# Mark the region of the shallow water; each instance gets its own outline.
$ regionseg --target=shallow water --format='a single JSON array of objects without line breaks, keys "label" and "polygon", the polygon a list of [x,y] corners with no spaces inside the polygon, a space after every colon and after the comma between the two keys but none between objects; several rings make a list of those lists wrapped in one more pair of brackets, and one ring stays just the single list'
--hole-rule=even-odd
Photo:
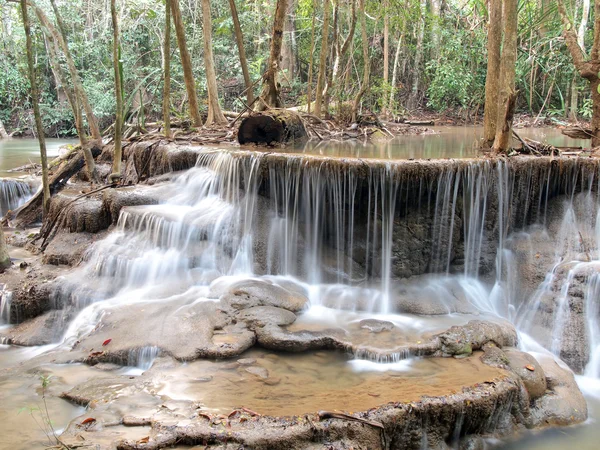
[{"label": "shallow water", "polygon": [[[310,142],[300,148],[288,147],[276,151],[327,156],[388,159],[434,159],[457,158],[476,158],[478,154],[478,147],[483,134],[483,128],[471,126],[462,127],[450,126],[431,126],[425,134],[400,136],[387,142],[365,144],[357,140],[338,142]],[[562,134],[558,128],[525,128],[514,130],[522,137],[559,147],[589,147],[589,141],[570,138]]]},{"label": "shallow water", "polygon": [[[37,139],[15,139],[8,140],[0,139],[0,177],[21,175],[17,173],[6,172],[10,169],[31,163],[39,163],[40,159],[39,152],[39,145]],[[79,142],[73,139],[46,139],[47,152],[48,158],[53,158],[59,155],[59,148],[66,145],[73,145]]]}]

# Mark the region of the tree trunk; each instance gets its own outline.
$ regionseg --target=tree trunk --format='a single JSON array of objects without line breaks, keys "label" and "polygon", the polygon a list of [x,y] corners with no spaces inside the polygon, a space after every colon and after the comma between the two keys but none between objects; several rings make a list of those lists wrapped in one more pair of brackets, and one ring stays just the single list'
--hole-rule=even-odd
[{"label": "tree trunk", "polygon": [[432,48],[432,59],[436,61],[439,57],[439,53],[441,40],[441,0],[431,0],[431,6],[432,24],[431,28]]},{"label": "tree trunk", "polygon": [[[384,26],[384,37],[383,60],[383,76],[384,86],[386,90],[389,85],[389,11],[388,13],[389,5],[389,0],[384,0],[383,4]],[[383,110],[382,112],[386,117],[388,113],[385,100],[384,99]],[[383,98],[385,99],[385,93]]]},{"label": "tree trunk", "polygon": [[313,9],[311,29],[311,41],[309,63],[309,68],[307,88],[307,110],[310,115],[311,112],[311,106],[312,100],[311,96],[313,77],[314,56],[315,40],[315,33],[316,11],[316,0],[313,0],[312,3]]},{"label": "tree trunk", "polygon": [[116,108],[116,114],[114,132],[114,151],[112,171],[112,177],[116,178],[120,178],[121,174],[122,144],[123,107],[122,77],[119,54],[119,27],[116,6],[116,0],[111,0],[111,15],[113,30],[113,64],[115,84]]},{"label": "tree trunk", "polygon": [[229,0],[230,7],[233,20],[235,34],[239,55],[240,63],[242,70],[245,84],[246,92],[247,104],[250,105],[254,103],[254,96],[251,79],[249,73],[244,43],[243,36],[235,2],[235,0]]},{"label": "tree trunk", "polygon": [[399,59],[402,47],[402,41],[405,34],[400,34],[398,38],[398,42],[395,54],[393,66],[393,71],[389,102],[389,110],[394,111],[393,105],[395,94],[398,73]]},{"label": "tree trunk", "polygon": [[420,14],[418,26],[418,31],[416,49],[413,72],[413,82],[410,97],[409,95],[408,105],[409,109],[415,109],[418,105],[420,82],[420,77],[421,65],[424,51],[423,46],[425,30],[426,0],[420,0]]},{"label": "tree trunk", "polygon": [[500,86],[501,90],[499,95],[498,114],[496,134],[493,147],[494,152],[504,152],[508,151],[511,136],[512,122],[516,98],[515,86],[516,68],[517,46],[518,4],[518,0],[505,0],[503,13],[504,21],[504,36],[502,48],[500,71]]},{"label": "tree trunk", "polygon": [[[339,15],[339,0],[334,0],[333,19],[333,36],[330,53],[330,61],[334,61],[338,59],[337,54],[339,50],[339,21],[338,23]],[[333,83],[333,66],[330,65],[327,69],[327,78],[323,93],[323,108],[325,117],[329,119],[329,108]]]},{"label": "tree trunk", "polygon": [[29,19],[27,8],[27,0],[21,0],[21,9],[22,17],[26,39],[26,50],[28,66],[28,72],[31,90],[31,95],[37,133],[40,149],[42,172],[42,190],[43,194],[42,209],[44,217],[48,214],[50,203],[50,193],[48,181],[48,169],[46,148],[45,139],[39,104],[39,96],[32,49],[32,43]]},{"label": "tree trunk", "polygon": [[212,49],[212,20],[211,15],[210,0],[202,0],[203,23],[204,58],[208,96],[208,108],[207,119],[205,125],[209,126],[214,124],[219,125],[227,125],[228,121],[223,114],[219,104],[218,89],[216,78],[214,59]]},{"label": "tree trunk", "polygon": [[[72,111],[75,122],[75,126],[79,137],[81,147],[84,153],[89,180],[94,183],[99,183],[99,178],[94,159],[88,142],[83,123],[83,117],[81,103],[76,90],[69,86],[66,76],[60,65],[58,52],[57,41],[62,40],[66,42],[64,35],[58,35],[57,31],[41,12],[40,8],[35,9],[42,30],[46,38],[47,46],[48,58],[58,81],[57,90],[63,89]],[[94,142],[98,146],[100,141]]]},{"label": "tree trunk", "polygon": [[[577,35],[579,47],[583,50],[585,49],[585,34],[587,27],[590,10],[590,0],[583,0],[582,16]],[[578,106],[578,93],[577,84],[578,78],[576,74],[573,78],[571,86],[570,118],[575,121],[577,120]]]},{"label": "tree trunk", "polygon": [[369,47],[366,24],[365,0],[359,0],[359,8],[361,28],[362,45],[364,66],[363,69],[363,82],[360,90],[355,98],[352,113],[352,120],[355,124],[358,119],[358,112],[362,98],[369,86],[370,72],[370,68]]},{"label": "tree trunk", "polygon": [[321,44],[319,66],[316,91],[315,106],[315,114],[318,118],[321,116],[323,97],[323,92],[326,76],[326,64],[328,48],[329,22],[330,11],[329,0],[324,0],[323,4],[324,12],[322,37]]},{"label": "tree trunk", "polygon": [[496,126],[498,115],[498,106],[499,80],[502,31],[502,2],[499,0],[490,0],[489,7],[489,13],[487,43],[487,50],[488,56],[485,92],[484,121],[484,139],[488,146],[492,146],[496,133]]},{"label": "tree trunk", "polygon": [[2,273],[12,265],[11,260],[8,251],[5,238],[4,232],[2,227],[0,224],[0,273]]},{"label": "tree trunk", "polygon": [[185,29],[179,4],[179,0],[169,0],[171,4],[171,11],[176,33],[177,39],[184,76],[184,80],[188,99],[189,109],[192,121],[194,127],[202,127],[202,121],[199,110],[195,80],[193,75],[191,59],[187,46],[185,34]]},{"label": "tree trunk", "polygon": [[162,110],[164,125],[164,134],[168,139],[171,135],[170,102],[170,91],[171,79],[170,75],[171,33],[171,9],[170,0],[165,0],[165,24],[163,48],[163,66],[164,78],[163,99]]},{"label": "tree trunk", "polygon": [[298,0],[288,0],[288,5],[284,27],[285,36],[283,40],[282,55],[282,69],[287,72],[287,76],[290,81],[293,81],[296,76],[297,70],[297,53],[296,30],[296,26],[295,22],[296,18],[296,11],[298,3]]},{"label": "tree trunk", "polygon": [[10,139],[10,135],[8,134],[2,121],[1,119],[0,122],[0,139]]},{"label": "tree trunk", "polygon": [[[60,36],[59,43],[62,47],[75,91],[75,95],[83,108],[85,110],[91,135],[94,140],[101,140],[102,138],[98,123],[90,104],[86,93],[80,78],[69,49],[66,34],[66,29],[62,20],[62,18],[56,5],[55,0],[51,0],[51,2],[60,32]],[[38,7],[36,7],[36,13],[44,15],[43,11]],[[95,174],[95,165],[92,170]]]},{"label": "tree trunk", "polygon": [[241,145],[248,144],[260,144],[264,145],[285,144],[299,144],[305,142],[308,137],[301,118],[298,114],[292,111],[280,109],[274,109],[258,114],[254,114],[244,119],[241,123],[238,132],[238,141]]},{"label": "tree trunk", "polygon": [[592,147],[600,146],[600,94],[598,90],[600,84],[598,75],[600,71],[600,2],[595,2],[594,9],[594,39],[589,59],[584,49],[580,45],[577,34],[566,12],[564,0],[557,0],[557,5],[563,26],[563,33],[567,46],[575,67],[581,76],[586,79],[590,83],[593,105],[592,119],[591,121]]},{"label": "tree trunk", "polygon": [[287,0],[277,0],[273,28],[273,36],[271,42],[269,62],[267,71],[263,78],[263,84],[262,89],[257,107],[257,111],[263,111],[270,108],[277,108],[282,107],[282,103],[280,95],[280,87],[277,81],[277,75],[280,65],[284,22],[287,8]]},{"label": "tree trunk", "polygon": [[357,16],[356,13],[356,0],[351,0],[351,19],[348,34],[343,44],[340,47],[340,38],[336,40],[337,49],[332,71],[332,87],[335,86],[338,94],[338,111],[340,111],[342,100],[342,87],[340,82],[341,74],[340,69],[344,58],[349,49],[354,37]]}]

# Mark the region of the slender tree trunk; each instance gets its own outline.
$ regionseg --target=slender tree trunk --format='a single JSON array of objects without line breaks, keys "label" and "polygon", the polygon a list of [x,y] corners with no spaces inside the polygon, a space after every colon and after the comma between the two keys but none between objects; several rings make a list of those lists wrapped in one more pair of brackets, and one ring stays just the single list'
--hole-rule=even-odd
[{"label": "slender tree trunk", "polygon": [[356,22],[357,17],[356,12],[356,0],[351,0],[351,16],[348,34],[342,45],[341,46],[339,36],[336,42],[337,49],[332,71],[332,87],[335,86],[338,94],[338,111],[341,111],[342,96],[341,75],[340,69],[344,58],[347,53],[354,38]]},{"label": "slender tree trunk", "polygon": [[122,86],[121,69],[119,57],[119,26],[116,7],[116,0],[111,0],[111,16],[113,28],[113,64],[115,84],[116,108],[114,143],[114,152],[111,181],[120,178],[121,174],[122,144],[123,107],[123,97]]},{"label": "slender tree trunk", "polygon": [[298,0],[288,0],[288,5],[284,27],[285,36],[283,40],[282,55],[282,69],[287,72],[287,77],[291,82],[296,77],[297,69],[297,56],[296,33],[296,11],[298,3]]},{"label": "slender tree trunk", "polygon": [[488,33],[487,42],[487,51],[488,55],[485,91],[484,122],[484,140],[488,146],[492,146],[496,133],[496,126],[498,115],[498,104],[499,82],[500,64],[502,33],[502,4],[501,0],[489,0],[489,7]]},{"label": "slender tree trunk", "polygon": [[79,137],[81,147],[83,152],[89,179],[93,183],[99,183],[99,178],[91,148],[88,144],[88,140],[84,129],[82,107],[80,98],[77,94],[77,90],[69,85],[65,74],[60,65],[57,42],[66,42],[64,34],[59,35],[56,30],[44,15],[39,8],[35,8],[35,11],[48,44],[47,46],[48,58],[58,81],[57,90],[63,89],[72,111],[75,122],[75,126]]},{"label": "slender tree trunk", "polygon": [[281,56],[283,30],[285,18],[285,14],[287,9],[287,0],[277,0],[273,28],[273,36],[271,42],[269,64],[267,71],[263,79],[263,84],[259,102],[256,109],[262,111],[273,107],[278,108],[282,107],[279,84],[277,81],[277,75],[280,66],[279,64]]},{"label": "slender tree trunk", "polygon": [[211,15],[210,0],[202,0],[203,24],[204,58],[207,84],[208,98],[208,110],[207,119],[205,125],[209,126],[214,124],[219,125],[224,125],[228,124],[228,120],[224,116],[220,107],[219,101],[213,52],[212,51],[212,20]]},{"label": "slender tree trunk", "polygon": [[420,0],[420,15],[419,19],[417,40],[413,74],[413,81],[412,88],[408,103],[409,109],[414,109],[418,106],[418,102],[420,85],[420,79],[421,65],[424,51],[423,47],[425,30],[425,20],[427,0]]},{"label": "slender tree trunk", "polygon": [[170,0],[165,0],[165,24],[163,48],[163,66],[164,78],[163,99],[162,110],[164,125],[164,134],[168,139],[171,135],[171,124],[170,113],[171,109],[170,96],[170,87],[171,83],[170,70],[171,38],[171,9]]},{"label": "slender tree trunk", "polygon": [[[577,41],[580,47],[583,51],[585,48],[585,34],[588,22],[590,10],[590,0],[583,0],[582,9],[582,16],[577,35]],[[569,117],[573,120],[577,120],[578,106],[578,94],[577,83],[578,79],[577,75],[574,75],[571,86],[571,92],[570,113]]]},{"label": "slender tree trunk", "polygon": [[511,136],[512,124],[512,114],[514,113],[515,99],[516,94],[515,89],[517,45],[518,5],[518,0],[505,0],[503,13],[504,21],[504,34],[501,58],[500,73],[500,89],[496,135],[493,146],[494,152],[504,152],[508,150]]},{"label": "slender tree trunk", "polygon": [[50,202],[50,193],[48,179],[48,168],[46,147],[43,127],[39,105],[39,94],[35,72],[30,25],[27,7],[27,0],[20,0],[22,17],[26,39],[26,50],[28,65],[28,72],[31,90],[31,95],[37,133],[40,149],[42,172],[43,206],[43,216],[45,217],[49,210]]},{"label": "slender tree trunk", "polygon": [[[333,19],[333,37],[330,52],[330,61],[334,61],[338,59],[337,55],[339,48],[338,41],[339,43],[339,25],[338,21],[339,17],[339,0],[334,0]],[[332,88],[333,80],[333,66],[327,67],[327,78],[323,93],[323,102],[324,116],[329,119],[329,108]]]},{"label": "slender tree trunk", "polygon": [[[389,22],[389,0],[384,0],[383,4],[384,12],[383,10],[384,20],[384,37],[383,60],[383,77],[384,85],[386,89],[389,85]],[[387,117],[387,104],[385,101],[385,95],[384,93],[383,108],[382,113]]]},{"label": "slender tree trunk", "polygon": [[321,117],[323,98],[323,91],[327,74],[326,67],[327,54],[329,50],[328,45],[330,10],[330,0],[324,0],[323,5],[324,11],[323,26],[320,55],[318,76],[317,81],[315,105],[315,114],[317,117]]},{"label": "slender tree trunk", "polygon": [[242,70],[245,84],[246,92],[247,104],[250,105],[254,102],[254,95],[252,87],[252,83],[249,72],[248,67],[245,49],[243,36],[236,6],[235,0],[229,0],[230,7],[233,20],[235,34],[239,55],[240,63]]},{"label": "slender tree trunk", "polygon": [[402,47],[402,43],[404,35],[405,34],[401,33],[398,38],[398,42],[395,54],[393,66],[393,71],[391,89],[389,101],[389,110],[393,112],[394,108],[393,109],[393,104],[395,95],[397,79],[398,74],[399,62],[400,55]]},{"label": "slender tree trunk", "polygon": [[431,29],[432,47],[432,58],[436,61],[439,57],[440,51],[441,35],[441,0],[431,0],[431,5],[432,25]]},{"label": "slender tree trunk", "polygon": [[370,69],[369,46],[366,25],[365,0],[359,0],[359,9],[361,28],[361,33],[364,65],[363,70],[363,82],[361,88],[354,101],[352,113],[352,120],[355,124],[358,120],[358,112],[362,98],[369,86],[370,73]]},{"label": "slender tree trunk", "polygon": [[1,119],[0,122],[0,139],[10,139],[10,135],[8,134],[2,121]]},{"label": "slender tree trunk", "polygon": [[315,41],[315,33],[316,11],[316,0],[312,0],[313,11],[311,29],[311,42],[309,62],[309,68],[307,88],[307,110],[310,115],[310,111],[311,113],[311,108],[312,98],[311,98],[313,78],[314,55]]},{"label": "slender tree trunk", "polygon": [[184,74],[184,78],[188,100],[189,110],[192,120],[194,127],[202,127],[202,121],[199,110],[195,80],[193,75],[191,59],[187,46],[185,34],[185,29],[179,4],[179,0],[170,0],[171,4],[171,11],[176,33],[182,66]]},{"label": "slender tree trunk", "polygon": [[[66,34],[66,29],[62,20],[62,18],[56,5],[55,0],[51,0],[51,2],[61,35],[59,42],[63,50],[67,64],[75,90],[76,98],[77,96],[86,113],[88,123],[92,137],[95,140],[101,141],[102,138],[98,123],[90,104],[86,93],[80,78],[69,49]],[[95,173],[95,167],[91,170]],[[37,8],[42,13],[41,9]],[[86,156],[86,163],[88,162]]]},{"label": "slender tree trunk", "polygon": [[0,273],[2,273],[12,265],[10,257],[6,243],[4,232],[1,224],[0,227]]}]

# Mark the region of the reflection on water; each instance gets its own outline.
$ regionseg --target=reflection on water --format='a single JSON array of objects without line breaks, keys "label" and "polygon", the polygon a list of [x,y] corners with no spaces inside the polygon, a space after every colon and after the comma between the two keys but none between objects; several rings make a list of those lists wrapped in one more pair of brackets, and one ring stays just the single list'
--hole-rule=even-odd
[{"label": "reflection on water", "polygon": [[[37,163],[40,161],[39,150],[39,145],[37,139],[12,139],[8,140],[0,139],[0,176],[9,176],[12,174],[6,172],[7,170],[27,164],[32,163]],[[46,142],[48,158],[52,158],[58,156],[60,147],[66,145],[72,144],[73,145],[79,142],[73,139],[47,139]]]},{"label": "reflection on water", "polygon": [[[428,132],[420,135],[413,135],[399,136],[387,142],[374,142],[364,143],[358,140],[341,141],[337,142],[325,141],[312,141],[300,147],[288,147],[277,151],[337,157],[350,157],[388,159],[433,159],[456,158],[474,158],[478,156],[478,149],[483,133],[483,127],[465,127],[435,126],[428,128]],[[589,141],[573,139],[561,134],[560,129],[550,128],[528,128],[516,130],[520,136],[558,147],[589,147]]]}]

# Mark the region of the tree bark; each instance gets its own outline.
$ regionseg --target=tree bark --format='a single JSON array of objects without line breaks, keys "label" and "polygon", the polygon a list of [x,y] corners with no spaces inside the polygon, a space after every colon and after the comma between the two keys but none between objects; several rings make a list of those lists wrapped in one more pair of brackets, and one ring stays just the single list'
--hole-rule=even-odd
[{"label": "tree bark", "polygon": [[[584,50],[585,48],[585,34],[588,22],[590,10],[590,0],[583,0],[582,9],[582,16],[577,35],[577,40],[580,48]],[[576,74],[572,81],[571,87],[570,118],[573,120],[577,120],[578,104],[579,93],[577,87],[577,83],[578,79]]]},{"label": "tree bark", "polygon": [[489,13],[487,43],[487,49],[488,57],[485,90],[484,123],[484,139],[488,146],[492,146],[496,133],[496,126],[498,115],[498,104],[499,82],[500,64],[502,33],[502,4],[501,0],[490,0],[488,9]]},{"label": "tree bark", "polygon": [[413,82],[410,97],[409,95],[408,106],[410,109],[414,109],[418,106],[418,102],[420,85],[420,77],[421,65],[424,51],[423,46],[425,30],[426,0],[420,0],[420,14],[418,26],[418,31],[416,49],[413,72]]},{"label": "tree bark", "polygon": [[[56,30],[43,14],[38,7],[35,10],[43,32],[48,43],[47,48],[49,61],[58,80],[57,90],[62,88],[64,91],[72,111],[75,122],[75,126],[79,137],[81,147],[84,153],[89,180],[94,183],[99,183],[99,178],[92,152],[84,129],[81,102],[76,90],[69,86],[66,76],[59,62],[57,42],[61,40],[66,43],[66,39],[64,34],[59,35]],[[102,141],[96,140],[96,146]]]},{"label": "tree bark", "polygon": [[48,179],[48,168],[46,147],[43,127],[39,105],[39,94],[35,72],[30,25],[27,7],[27,0],[21,0],[21,9],[22,17],[26,39],[26,50],[28,66],[28,72],[31,90],[31,96],[35,119],[35,123],[40,149],[42,172],[42,192],[43,194],[42,209],[44,217],[48,213],[50,204],[50,193]]},{"label": "tree bark", "polygon": [[593,106],[591,125],[591,131],[592,147],[600,146],[600,94],[598,90],[600,83],[598,75],[600,71],[600,61],[599,57],[600,47],[600,2],[595,2],[594,7],[594,38],[592,48],[588,59],[585,49],[580,46],[577,34],[567,14],[563,0],[557,0],[558,9],[563,25],[563,33],[567,46],[575,67],[581,76],[590,82]]},{"label": "tree bark", "polygon": [[285,14],[287,9],[287,0],[277,0],[273,28],[273,36],[271,42],[269,62],[267,71],[263,78],[263,85],[257,107],[257,111],[263,111],[270,108],[278,108],[283,106],[281,101],[279,84],[277,81],[277,75],[280,66],[283,32],[285,18]]},{"label": "tree bark", "polygon": [[164,80],[163,97],[162,112],[164,124],[164,134],[167,138],[171,137],[170,91],[171,81],[170,73],[171,35],[171,7],[170,0],[165,0],[165,24],[163,48],[163,66]]},{"label": "tree bark", "polygon": [[227,125],[228,121],[223,114],[219,103],[218,90],[212,46],[212,20],[211,15],[210,0],[202,0],[203,23],[204,58],[208,96],[208,106],[207,119],[205,125],[209,126],[214,124],[219,125]]},{"label": "tree bark", "polygon": [[348,34],[341,47],[339,37],[336,42],[337,49],[332,71],[332,87],[335,86],[338,94],[338,111],[340,110],[342,101],[342,89],[340,81],[340,69],[344,58],[354,37],[357,16],[356,13],[356,0],[351,0],[351,16]]},{"label": "tree bark", "polygon": [[398,36],[398,42],[395,54],[393,65],[392,83],[391,85],[389,103],[389,110],[393,112],[394,108],[393,109],[393,104],[395,95],[396,87],[398,72],[399,60],[402,47],[402,43],[404,35],[403,33]]},{"label": "tree bark", "polygon": [[441,0],[431,0],[431,4],[432,24],[431,28],[432,48],[432,57],[435,61],[438,59],[441,40]]},{"label": "tree bark", "polygon": [[329,0],[324,0],[323,5],[324,10],[323,27],[321,43],[319,66],[316,91],[315,106],[315,116],[320,117],[322,112],[323,92],[326,76],[326,63],[328,50],[328,43],[330,11]]},{"label": "tree bark", "polygon": [[2,227],[0,224],[0,273],[2,273],[8,268],[12,265],[10,257],[6,243],[4,232]]},{"label": "tree bark", "polygon": [[361,28],[362,45],[364,66],[363,69],[363,80],[361,88],[354,100],[352,115],[352,120],[355,124],[358,119],[358,112],[362,98],[369,86],[370,72],[370,67],[369,48],[366,23],[365,0],[359,0],[359,8]]},{"label": "tree bark", "polygon": [[301,118],[298,114],[292,111],[281,109],[273,109],[259,114],[254,114],[244,119],[241,123],[238,132],[238,141],[241,145],[248,144],[260,144],[265,145],[302,143],[306,141],[308,137]]},{"label": "tree bark", "polygon": [[383,77],[384,85],[387,86],[389,82],[389,15],[388,11],[389,7],[389,0],[384,0],[383,4],[384,12],[383,10],[384,20],[384,32],[383,65]]},{"label": "tree bark", "polygon": [[287,72],[287,77],[291,82],[296,77],[297,69],[297,53],[296,30],[296,25],[295,23],[298,0],[288,0],[288,5],[286,14],[286,18],[284,26],[284,31],[285,35],[283,40],[282,55],[282,69]]},{"label": "tree bark", "polygon": [[[101,140],[102,138],[98,123],[90,104],[86,93],[80,78],[69,49],[66,34],[66,30],[59,11],[56,5],[55,0],[51,0],[51,2],[60,32],[61,39],[59,39],[59,43],[63,49],[64,54],[74,87],[76,96],[85,110],[91,135],[94,140]],[[39,9],[39,13],[44,14],[40,7],[36,7],[36,13]],[[95,166],[92,171],[95,172]]]},{"label": "tree bark", "polygon": [[243,37],[235,0],[229,0],[230,7],[234,26],[234,30],[239,54],[240,63],[242,70],[245,84],[246,92],[247,104],[250,105],[254,103],[254,95],[248,67]]},{"label": "tree bark", "polygon": [[312,90],[314,57],[315,39],[315,33],[316,11],[316,0],[312,1],[313,10],[311,28],[311,40],[309,66],[308,78],[307,89],[307,110],[310,115],[311,112],[311,106],[312,100],[311,96]]},{"label": "tree bark", "polygon": [[2,121],[1,119],[0,122],[0,139],[10,139],[10,135],[8,134]]},{"label": "tree bark", "polygon": [[193,75],[191,59],[187,46],[185,34],[185,29],[179,4],[179,0],[170,0],[172,17],[175,28],[182,66],[184,74],[184,81],[188,98],[189,110],[192,120],[193,126],[198,127],[202,127],[202,121],[199,110],[195,80]]},{"label": "tree bark", "polygon": [[[330,56],[330,61],[334,61],[338,59],[337,54],[339,50],[339,0],[334,0],[333,19],[333,38],[331,43]],[[333,87],[333,66],[330,64],[326,71],[327,75],[326,80],[326,84],[323,91],[323,108],[325,117],[329,119],[329,109],[332,89]]]},{"label": "tree bark", "polygon": [[113,64],[115,84],[116,108],[116,114],[114,132],[114,151],[112,171],[113,176],[120,179],[121,173],[122,145],[123,106],[123,99],[121,71],[119,52],[119,26],[116,7],[116,0],[111,0],[111,15],[113,30]]},{"label": "tree bark", "polygon": [[496,134],[493,147],[495,153],[508,151],[511,136],[512,122],[512,118],[514,111],[516,96],[515,87],[516,69],[517,47],[518,5],[518,0],[505,0],[503,13],[504,21],[504,35],[502,49],[500,69],[500,88],[497,125]]}]

